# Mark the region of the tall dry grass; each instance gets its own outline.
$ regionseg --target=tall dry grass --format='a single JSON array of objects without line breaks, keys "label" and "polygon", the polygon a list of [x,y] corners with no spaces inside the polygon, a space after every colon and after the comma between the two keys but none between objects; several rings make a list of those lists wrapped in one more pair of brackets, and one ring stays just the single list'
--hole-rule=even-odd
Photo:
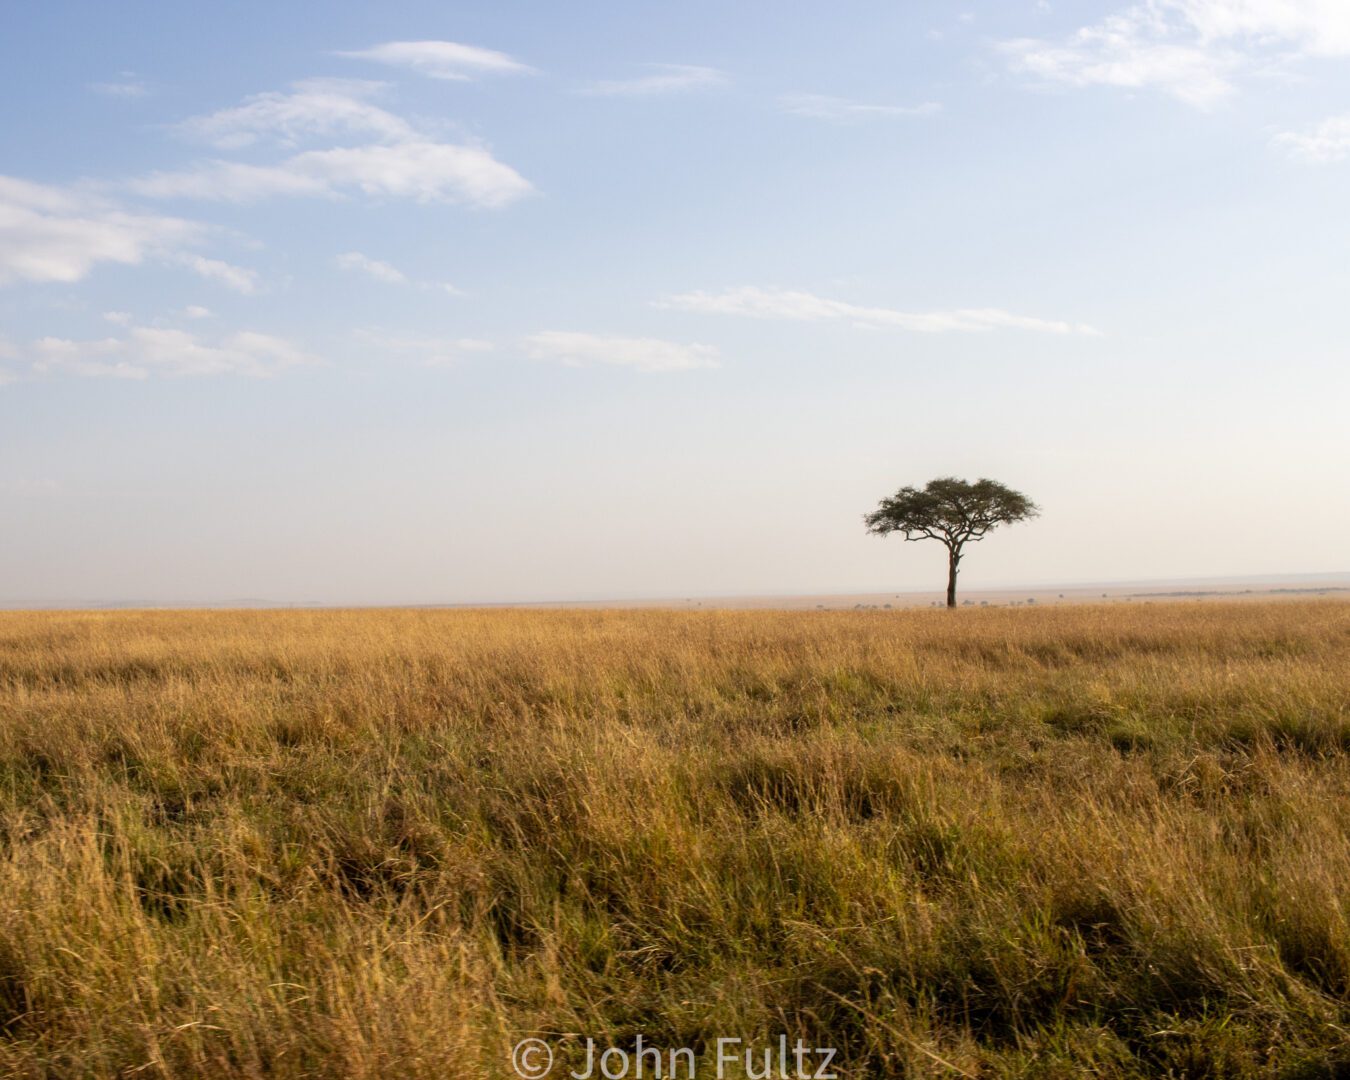
[{"label": "tall dry grass", "polygon": [[1350,606],[1339,602],[856,613],[417,611],[24,613],[0,614],[0,1076],[510,1077],[509,1048],[522,1035],[542,1032],[560,1054],[555,1076],[582,1062],[582,1044],[694,1046],[708,1077],[717,1037],[837,1046],[846,1076],[1345,1076],[1350,1068]]}]

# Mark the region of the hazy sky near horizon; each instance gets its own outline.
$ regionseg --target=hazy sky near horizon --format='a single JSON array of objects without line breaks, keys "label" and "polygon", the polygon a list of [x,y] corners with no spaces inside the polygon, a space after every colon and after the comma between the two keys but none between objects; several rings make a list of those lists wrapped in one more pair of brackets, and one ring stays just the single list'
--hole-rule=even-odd
[{"label": "hazy sky near horizon", "polygon": [[964,585],[1344,571],[1350,522],[1347,333],[1350,283],[1350,5],[1338,0],[913,3],[406,3],[51,3],[7,5],[0,52],[0,603],[229,601],[456,602],[942,588],[942,549],[865,536],[860,516],[896,487],[942,475],[997,477],[1041,502],[1041,520],[993,534],[966,559]]}]

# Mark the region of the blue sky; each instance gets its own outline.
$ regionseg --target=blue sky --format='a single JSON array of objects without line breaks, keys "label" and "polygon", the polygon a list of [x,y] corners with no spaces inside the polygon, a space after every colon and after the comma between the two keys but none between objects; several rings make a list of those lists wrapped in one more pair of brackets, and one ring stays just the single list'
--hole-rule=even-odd
[{"label": "blue sky", "polygon": [[947,474],[1001,478],[1040,501],[1041,520],[989,538],[962,568],[966,585],[1343,571],[1349,515],[1345,317],[1350,243],[1350,7],[1337,0],[1154,0],[1020,3],[765,3],[29,4],[10,8],[0,49],[0,410],[1,602],[212,601],[438,602],[877,590],[941,585],[942,551],[864,536],[860,516],[895,487]]}]

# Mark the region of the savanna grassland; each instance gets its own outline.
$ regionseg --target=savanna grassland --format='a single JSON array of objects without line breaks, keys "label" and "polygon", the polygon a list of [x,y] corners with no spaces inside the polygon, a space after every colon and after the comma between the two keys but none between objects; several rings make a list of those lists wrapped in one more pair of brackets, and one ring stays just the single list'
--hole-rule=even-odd
[{"label": "savanna grassland", "polygon": [[414,611],[0,613],[0,1075],[8,1077],[508,1077],[516,1040],[538,1034],[557,1050],[556,1077],[583,1065],[583,1044],[693,1046],[708,1077],[717,1037],[838,1047],[840,1076],[1348,1076],[1350,1064],[1350,604],[1303,602],[890,612]]}]

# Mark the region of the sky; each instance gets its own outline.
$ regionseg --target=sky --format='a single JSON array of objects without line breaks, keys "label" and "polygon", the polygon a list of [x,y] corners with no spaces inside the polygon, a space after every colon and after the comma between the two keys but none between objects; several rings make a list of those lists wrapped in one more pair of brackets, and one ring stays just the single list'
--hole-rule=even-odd
[{"label": "sky", "polygon": [[944,586],[943,549],[866,535],[861,516],[898,487],[946,475],[1001,479],[1041,504],[1040,519],[993,533],[965,557],[962,585],[987,586],[1349,571],[1347,296],[1350,284],[1350,6],[1342,0],[1001,0],[985,3],[549,2],[86,3],[7,3],[0,68],[0,604],[245,602],[444,603],[906,590]]}]

